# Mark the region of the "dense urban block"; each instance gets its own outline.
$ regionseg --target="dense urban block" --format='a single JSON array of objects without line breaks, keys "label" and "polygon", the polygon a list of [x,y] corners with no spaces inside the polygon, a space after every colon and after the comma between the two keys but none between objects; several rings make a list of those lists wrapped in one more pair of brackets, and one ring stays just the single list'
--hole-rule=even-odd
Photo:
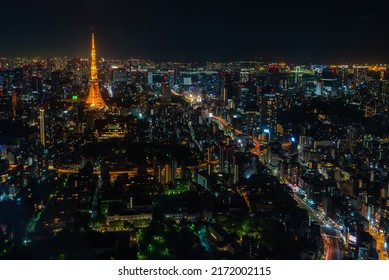
[{"label": "dense urban block", "polygon": [[104,59],[99,57],[99,33],[92,31],[90,58],[30,58],[0,57],[0,259],[355,259],[366,260],[387,259],[389,226],[389,77],[388,64],[292,64],[281,61],[270,63],[262,59],[228,62],[159,62],[141,59]]}]

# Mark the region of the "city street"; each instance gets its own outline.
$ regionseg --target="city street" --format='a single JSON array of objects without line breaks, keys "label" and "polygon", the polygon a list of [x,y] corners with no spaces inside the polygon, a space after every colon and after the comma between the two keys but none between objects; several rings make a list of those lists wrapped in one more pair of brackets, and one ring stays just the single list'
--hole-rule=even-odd
[{"label": "city street", "polygon": [[342,242],[341,236],[339,230],[336,229],[336,224],[325,216],[324,214],[314,209],[304,200],[299,196],[297,192],[293,192],[293,197],[297,202],[299,206],[307,211],[310,217],[321,225],[321,234],[325,247],[325,255],[324,253],[325,260],[342,260],[342,253],[338,242]]},{"label": "city street", "polygon": [[388,260],[388,255],[385,246],[384,247],[385,241],[385,234],[378,232],[376,228],[372,227],[369,228],[369,233],[372,235],[376,242],[376,249],[378,254],[379,260]]},{"label": "city street", "polygon": [[341,250],[339,245],[340,239],[338,234],[333,228],[326,226],[322,226],[321,229],[321,234],[325,243],[325,260],[340,260],[342,259],[342,255]]}]

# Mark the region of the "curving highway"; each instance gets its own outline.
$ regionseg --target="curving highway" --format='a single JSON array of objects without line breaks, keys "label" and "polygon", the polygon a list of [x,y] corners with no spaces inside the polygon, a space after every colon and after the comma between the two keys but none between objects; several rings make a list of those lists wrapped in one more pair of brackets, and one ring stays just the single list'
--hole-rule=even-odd
[{"label": "curving highway", "polygon": [[[259,156],[263,155],[267,153],[267,148],[261,149],[259,141],[254,138],[255,137],[250,136],[254,143],[254,146],[249,152],[257,156]],[[222,118],[218,116],[213,116],[213,118],[223,126],[233,131],[237,134],[239,135],[242,134],[242,131],[234,128],[231,125],[227,123],[227,121]],[[291,147],[292,143],[287,141],[281,143],[283,148],[286,149]]]}]

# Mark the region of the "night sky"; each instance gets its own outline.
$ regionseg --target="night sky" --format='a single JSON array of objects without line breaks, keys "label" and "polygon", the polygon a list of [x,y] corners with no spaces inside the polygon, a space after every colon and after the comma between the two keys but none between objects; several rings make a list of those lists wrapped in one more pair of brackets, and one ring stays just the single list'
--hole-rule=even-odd
[{"label": "night sky", "polygon": [[389,11],[381,1],[283,1],[211,0],[207,1],[171,0],[160,1],[154,0],[78,0],[56,1],[41,0],[29,1],[12,0],[0,3],[1,30],[0,45],[0,56],[49,56],[88,57],[89,52],[91,27],[95,26],[97,56],[109,58],[126,58],[133,57],[166,61],[170,60],[183,61],[228,61],[261,57],[268,61],[284,61],[294,63],[389,63]]}]

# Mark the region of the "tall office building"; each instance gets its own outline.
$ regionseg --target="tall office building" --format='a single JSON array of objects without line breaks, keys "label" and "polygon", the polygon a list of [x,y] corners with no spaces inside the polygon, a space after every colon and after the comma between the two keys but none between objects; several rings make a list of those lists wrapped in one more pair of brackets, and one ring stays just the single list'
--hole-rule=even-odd
[{"label": "tall office building", "polygon": [[258,111],[258,94],[257,90],[255,86],[252,82],[249,82],[245,83],[241,83],[239,88],[240,92],[239,91],[240,98],[240,102],[239,107],[241,111]]},{"label": "tall office building", "polygon": [[40,142],[43,147],[45,147],[46,143],[45,136],[45,110],[42,108],[40,108],[39,111],[39,120]]},{"label": "tall office building", "polygon": [[33,94],[42,94],[43,90],[43,77],[39,75],[35,75],[35,74],[31,76],[31,85]]},{"label": "tall office building", "polygon": [[224,72],[222,73],[221,86],[221,98],[226,106],[228,100],[233,98],[234,90],[234,83],[232,75],[232,73]]},{"label": "tall office building", "polygon": [[151,71],[150,70],[147,74],[148,79],[147,77],[147,83],[149,86],[153,85],[153,72]]},{"label": "tall office building", "polygon": [[58,71],[53,71],[51,74],[51,80],[52,92],[56,94],[54,95],[61,96],[61,93],[62,95],[64,91],[62,86],[61,85],[61,71],[60,71],[56,70]]},{"label": "tall office building", "polygon": [[383,70],[380,74],[379,87],[378,98],[378,102],[384,106],[385,111],[387,111],[388,107],[389,95],[389,83],[385,76],[385,72]]},{"label": "tall office building", "polygon": [[164,104],[170,104],[171,102],[171,95],[170,86],[168,82],[168,75],[164,74],[162,75],[161,92],[161,102]]},{"label": "tall office building", "polygon": [[261,126],[262,128],[266,128],[271,130],[274,131],[277,121],[277,95],[274,93],[265,93],[260,96],[260,119]]},{"label": "tall office building", "polygon": [[336,69],[330,68],[327,68],[323,69],[321,74],[321,78],[320,82],[322,83],[321,89],[323,92],[330,93],[336,93],[338,88],[340,87],[339,81],[340,79],[338,81],[339,76]]},{"label": "tall office building", "polygon": [[11,116],[12,116],[13,107],[12,104],[12,96],[6,95],[1,95],[0,98],[0,119],[7,119]]},{"label": "tall office building", "polygon": [[241,114],[242,120],[242,126],[241,128],[243,133],[250,136],[256,137],[259,130],[260,121],[259,116],[260,116],[259,112],[258,101],[258,92],[256,86],[252,82],[248,82],[240,85],[240,99],[239,110]]},{"label": "tall office building", "polygon": [[367,81],[368,69],[368,67],[366,66],[354,66],[354,88],[360,87],[359,86]]},{"label": "tall office building", "polygon": [[219,153],[218,157],[219,163],[219,172],[230,174],[233,161],[233,156],[234,148],[233,146],[228,144],[229,143],[221,143],[218,148],[219,148]]},{"label": "tall office building", "polygon": [[86,103],[91,109],[95,109],[108,108],[107,104],[106,104],[101,95],[99,88],[97,71],[96,54],[94,39],[94,32],[92,32],[92,36],[91,57],[91,70],[90,83],[89,94],[87,98]]},{"label": "tall office building", "polygon": [[13,116],[15,117],[16,116],[16,112],[18,105],[17,95],[15,90],[13,90],[11,95],[12,105]]}]

